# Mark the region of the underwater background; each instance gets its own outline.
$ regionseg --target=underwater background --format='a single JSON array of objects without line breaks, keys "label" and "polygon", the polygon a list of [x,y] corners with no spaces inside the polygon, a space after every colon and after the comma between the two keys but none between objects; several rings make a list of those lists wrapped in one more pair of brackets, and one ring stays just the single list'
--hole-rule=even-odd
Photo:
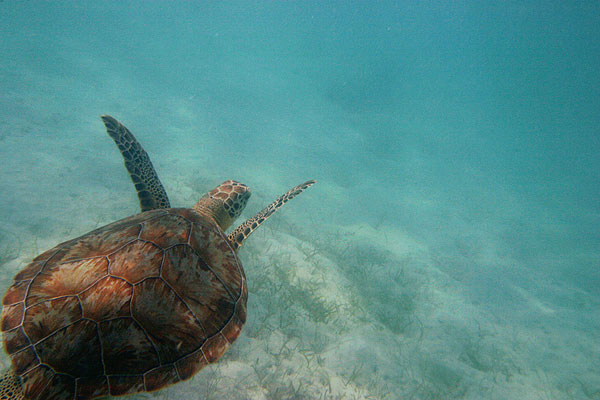
[{"label": "underwater background", "polygon": [[[34,256],[56,244],[139,211],[139,203],[120,156],[98,116],[107,113],[124,122],[147,150],[174,206],[188,206],[225,179],[237,179],[254,190],[240,223],[291,187],[313,177],[318,183],[263,225],[240,251],[249,284],[248,321],[240,337],[222,359],[187,381],[155,393],[131,396],[138,399],[600,399],[600,4],[596,1],[423,1],[189,2],[143,1],[0,1],[0,289],[4,292],[15,274]],[[2,353],[0,364],[9,366],[8,357]]]}]

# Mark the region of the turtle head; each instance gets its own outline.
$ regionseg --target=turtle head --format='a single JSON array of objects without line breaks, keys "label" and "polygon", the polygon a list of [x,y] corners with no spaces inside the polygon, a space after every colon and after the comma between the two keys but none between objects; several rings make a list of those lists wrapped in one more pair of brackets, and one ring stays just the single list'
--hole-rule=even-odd
[{"label": "turtle head", "polygon": [[214,218],[224,232],[236,219],[237,219],[244,209],[251,194],[250,189],[244,184],[231,180],[227,180],[203,196],[193,207],[199,213]]}]

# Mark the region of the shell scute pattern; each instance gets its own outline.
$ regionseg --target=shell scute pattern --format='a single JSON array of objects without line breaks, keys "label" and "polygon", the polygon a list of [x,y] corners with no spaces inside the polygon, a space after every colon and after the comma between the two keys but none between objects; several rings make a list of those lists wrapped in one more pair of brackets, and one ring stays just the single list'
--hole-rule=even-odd
[{"label": "shell scute pattern", "polygon": [[23,269],[15,276],[15,281],[18,282],[26,280],[31,280],[40,272],[44,265],[46,261],[34,261],[29,264]]},{"label": "shell scute pattern", "polygon": [[120,249],[108,257],[110,262],[109,273],[113,276],[121,278],[132,284],[135,284],[148,277],[158,277],[160,274],[160,268],[162,263],[163,251],[160,247],[152,243],[138,240]]},{"label": "shell scute pattern", "polygon": [[[203,326],[205,333],[205,337],[213,335],[221,329],[233,311],[234,304],[237,299],[232,296],[218,276],[214,273],[206,262],[189,246],[175,246],[168,251],[162,271],[162,277],[181,297],[190,310],[197,319],[204,322]],[[204,283],[201,285],[190,285],[186,283],[186,279]],[[192,268],[186,268],[187,265],[195,266]],[[215,314],[215,307],[220,311]]]},{"label": "shell scute pattern", "polygon": [[6,351],[10,354],[15,353],[23,349],[31,344],[23,329],[24,328],[20,325],[15,328],[8,331],[3,332],[4,336],[5,346]]},{"label": "shell scute pattern", "polygon": [[73,399],[74,395],[75,379],[71,376],[64,374],[55,374],[50,383],[44,390],[45,392],[42,398],[61,400],[69,400]]},{"label": "shell scute pattern", "polygon": [[112,229],[96,231],[81,238],[77,241],[67,246],[64,255],[60,256],[61,261],[77,261],[83,259],[87,259],[95,257],[105,257],[128,243],[137,239],[140,233],[141,227],[138,223],[115,231]]},{"label": "shell scute pattern", "polygon": [[44,365],[40,365],[35,368],[29,371],[22,375],[22,384],[24,389],[29,389],[28,392],[31,398],[42,398],[43,395],[45,395],[44,390],[47,386],[47,383],[51,381],[54,375],[52,369]]},{"label": "shell scute pattern", "polygon": [[[229,244],[226,237],[218,230],[213,227],[205,227],[198,224],[194,224],[194,234],[190,239],[190,245],[198,251],[199,255],[210,267],[212,271],[224,285],[232,297],[236,299],[240,297],[245,276],[239,260]],[[234,269],[229,267],[236,264],[240,268]],[[243,279],[233,279],[240,274]]]},{"label": "shell scute pattern", "polygon": [[2,319],[2,330],[5,331],[11,330],[20,325],[21,324],[24,312],[24,306],[23,302],[21,302],[8,306],[4,307],[8,310],[5,314]]},{"label": "shell scute pattern", "polygon": [[208,361],[205,356],[201,348],[194,352],[178,360],[175,364],[178,376],[183,380],[188,379],[205,366],[208,365]]},{"label": "shell scute pattern", "polygon": [[183,301],[182,302],[178,296],[161,278],[146,280],[134,288],[134,294],[131,306],[132,314],[141,325],[145,327],[150,337],[157,348],[162,362],[172,363],[199,346],[206,337],[203,327]]},{"label": "shell scute pattern", "polygon": [[169,364],[162,366],[158,367],[149,371],[144,374],[144,382],[146,387],[148,391],[153,391],[165,386],[176,383],[179,379],[176,368],[173,364]]},{"label": "shell scute pattern", "polygon": [[108,319],[129,316],[131,311],[129,306],[133,290],[133,286],[124,280],[111,276],[106,276],[78,295],[80,301],[83,309],[83,317],[98,322]]},{"label": "shell scute pattern", "polygon": [[31,282],[31,279],[28,280],[20,281],[14,283],[7,291],[3,299],[3,305],[11,305],[19,303],[23,301],[27,293],[27,291]]},{"label": "shell scute pattern", "polygon": [[57,331],[41,341],[34,346],[37,355],[43,362],[47,363],[56,371],[68,374],[75,377],[91,377],[96,376],[103,370],[102,363],[102,355],[101,346],[96,323],[87,319],[82,319]]},{"label": "shell scute pattern", "polygon": [[85,378],[78,378],[76,383],[77,389],[77,398],[84,398],[84,399],[100,397],[107,396],[110,394],[108,384],[108,378],[105,376],[97,376],[99,377]]},{"label": "shell scute pattern", "polygon": [[30,307],[26,310],[24,319],[22,323],[23,327],[32,343],[36,343],[47,337],[60,329],[82,319],[82,308],[76,296],[67,296],[40,303]]},{"label": "shell scute pattern", "polygon": [[114,375],[108,377],[109,382],[110,394],[113,396],[118,396],[135,393],[139,392],[144,391],[144,382],[143,375],[130,375],[124,376]]},{"label": "shell scute pattern", "polygon": [[40,364],[40,361],[32,345],[29,346],[14,353],[11,356],[17,375],[20,375]]},{"label": "shell scute pattern", "polygon": [[26,306],[29,307],[40,302],[63,296],[75,295],[86,289],[107,274],[109,262],[106,257],[97,257],[99,258],[86,259],[78,261],[62,262],[54,262],[47,264],[45,268],[34,278],[30,286],[26,299]]},{"label": "shell scute pattern", "polygon": [[225,338],[231,343],[238,337],[241,331],[242,326],[245,322],[246,318],[246,311],[245,307],[238,303],[236,309],[235,313],[232,317],[230,322],[223,328],[222,333]]},{"label": "shell scute pattern", "polygon": [[[76,241],[76,238],[68,241],[63,242],[37,256],[33,259],[31,264],[41,264],[39,268],[43,267],[44,263],[50,259],[56,256],[57,253],[64,247],[70,243]],[[25,270],[21,271],[22,272]]]},{"label": "shell scute pattern", "polygon": [[164,249],[168,248],[174,245],[187,243],[190,234],[191,226],[191,222],[184,218],[177,215],[170,214],[163,217],[164,218],[150,220],[143,223],[143,228],[139,238],[151,242]]},{"label": "shell scute pattern", "polygon": [[160,365],[158,353],[141,326],[137,322],[131,318],[119,318],[101,322],[99,325],[100,334],[102,338],[103,348],[103,357],[105,369],[105,373],[109,375],[115,374],[122,375],[141,374],[145,372],[150,368],[156,367]]},{"label": "shell scute pattern", "polygon": [[230,343],[220,332],[206,340],[205,344],[202,349],[205,357],[209,363],[215,362],[219,358],[223,355],[226,350],[230,347]]},{"label": "shell scute pattern", "polygon": [[150,211],[113,223],[51,249],[31,263],[18,275],[3,300],[2,328],[5,336],[5,346],[12,359],[15,371],[22,379],[24,394],[30,398],[73,398],[88,399],[110,394],[114,396],[142,391],[151,391],[190,377],[205,365],[222,355],[239,334],[244,321],[247,290],[241,264],[222,233],[213,221],[206,220],[187,208]]}]

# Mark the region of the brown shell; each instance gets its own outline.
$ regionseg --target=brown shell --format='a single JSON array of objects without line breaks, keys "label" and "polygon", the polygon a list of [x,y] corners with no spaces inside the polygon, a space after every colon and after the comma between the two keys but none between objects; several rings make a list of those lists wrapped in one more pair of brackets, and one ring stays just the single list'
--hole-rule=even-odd
[{"label": "brown shell", "polygon": [[37,257],[19,273],[3,299],[2,328],[6,350],[10,356],[16,373],[21,377],[25,396],[30,399],[89,399],[109,395],[116,396],[144,391],[153,391],[190,377],[207,364],[216,361],[239,335],[246,318],[247,285],[241,264],[222,230],[212,221],[188,209],[149,210],[98,229],[78,238],[61,244]]}]

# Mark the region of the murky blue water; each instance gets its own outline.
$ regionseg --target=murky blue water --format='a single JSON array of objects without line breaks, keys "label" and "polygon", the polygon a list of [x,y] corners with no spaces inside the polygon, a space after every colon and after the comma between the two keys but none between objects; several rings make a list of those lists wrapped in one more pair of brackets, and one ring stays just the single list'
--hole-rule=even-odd
[{"label": "murky blue water", "polygon": [[243,216],[248,218],[288,188],[313,177],[319,182],[266,223],[240,252],[250,284],[249,320],[239,340],[221,361],[190,380],[147,397],[173,399],[193,394],[206,398],[259,399],[597,399],[600,395],[600,130],[600,5],[596,2],[376,2],[58,2],[0,1],[0,260],[2,290],[9,286],[13,275],[38,253],[76,235],[139,211],[137,199],[118,153],[98,117],[110,113],[130,128],[147,150],[175,206],[190,206],[206,191],[228,178],[251,185],[254,194]]}]

